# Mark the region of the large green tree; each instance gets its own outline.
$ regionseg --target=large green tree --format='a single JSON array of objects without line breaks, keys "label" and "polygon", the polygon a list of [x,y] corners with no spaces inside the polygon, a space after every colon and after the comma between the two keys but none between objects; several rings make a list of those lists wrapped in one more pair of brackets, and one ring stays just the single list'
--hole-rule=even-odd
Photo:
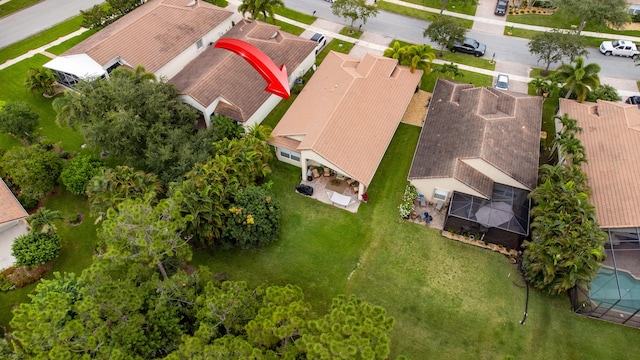
[{"label": "large green tree", "polygon": [[566,32],[556,29],[550,31],[535,33],[531,38],[528,44],[529,52],[537,57],[538,62],[542,61],[545,65],[544,73],[541,75],[547,75],[551,63],[560,62],[563,58],[567,58],[571,61],[577,57],[587,55],[584,40],[579,36],[575,34]]},{"label": "large green tree", "polygon": [[127,264],[135,261],[153,267],[157,267],[164,279],[169,277],[166,265],[167,261],[175,260],[179,264],[190,260],[192,255],[187,240],[181,236],[186,222],[190,220],[190,215],[182,216],[176,203],[183,201],[177,193],[173,198],[160,200],[155,206],[149,204],[148,199],[128,199],[120,203],[116,209],[109,209],[98,233],[105,245],[106,249],[102,257],[116,264]]},{"label": "large green tree", "polygon": [[27,103],[20,101],[5,103],[0,109],[0,132],[8,133],[23,140],[24,141],[31,136],[38,126],[39,122],[39,115],[34,111],[30,107]]},{"label": "large green tree", "polygon": [[241,138],[233,139],[224,138],[215,144],[216,156],[203,164],[196,164],[192,170],[186,174],[182,182],[173,184],[170,190],[170,196],[179,192],[183,198],[181,205],[183,215],[190,214],[193,218],[187,225],[186,234],[193,237],[195,241],[201,244],[210,246],[221,239],[227,220],[231,215],[229,211],[235,196],[241,189],[255,184],[270,172],[268,163],[273,157],[273,153],[266,141],[269,137],[269,129],[258,125],[251,128]]},{"label": "large green tree", "polygon": [[350,27],[353,29],[355,21],[359,19],[365,24],[369,18],[377,16],[379,9],[374,5],[370,5],[366,3],[366,0],[335,0],[331,5],[332,13],[337,16],[350,20]]},{"label": "large green tree", "polygon": [[54,152],[45,150],[38,145],[33,145],[28,147],[16,147],[9,150],[4,154],[0,160],[0,166],[6,175],[10,177],[13,183],[17,185],[23,195],[33,199],[40,199],[55,188],[57,181],[62,169],[62,164],[58,155]]},{"label": "large green tree", "polygon": [[230,216],[227,221],[225,230],[223,235],[223,239],[228,246],[239,246],[242,248],[247,248],[269,244],[276,241],[279,237],[280,221],[280,207],[277,201],[273,197],[272,193],[263,187],[249,186],[239,191],[235,196],[234,203],[229,210]]},{"label": "large green tree", "polygon": [[241,4],[239,5],[238,10],[244,17],[246,13],[250,13],[250,19],[258,19],[258,15],[262,15],[265,22],[270,18],[275,25],[275,9],[279,7],[284,8],[286,4],[281,0],[243,0]]},{"label": "large green tree", "polygon": [[558,82],[563,84],[563,88],[568,89],[565,98],[569,99],[574,91],[578,102],[584,102],[589,91],[594,90],[600,86],[600,82],[598,74],[600,70],[600,66],[596,63],[585,64],[582,57],[576,58],[574,63],[575,65],[564,63],[558,67],[554,76]]},{"label": "large green tree", "polygon": [[562,131],[558,134],[557,146],[562,155],[563,162],[556,165],[543,165],[540,170],[540,185],[529,195],[536,205],[532,208],[531,241],[524,241],[523,265],[525,276],[532,285],[551,294],[563,293],[577,286],[587,289],[595,276],[605,255],[604,246],[607,236],[599,227],[595,218],[595,211],[589,200],[590,191],[580,165],[586,161],[584,149],[576,135],[581,129],[576,125],[576,121],[565,116],[557,118],[563,125]]},{"label": "large green tree", "polygon": [[565,11],[569,14],[579,17],[580,21],[577,28],[579,36],[588,23],[598,26],[612,26],[615,28],[620,28],[631,20],[628,11],[629,4],[627,0],[610,0],[606,1],[596,0],[553,0],[554,5]]},{"label": "large green tree", "polygon": [[429,37],[432,41],[441,46],[439,56],[443,56],[444,47],[450,47],[456,40],[461,41],[463,40],[468,30],[457,20],[455,18],[446,16],[439,16],[424,30],[423,37]]},{"label": "large green tree", "polygon": [[145,73],[143,67],[138,67],[135,71],[119,68],[113,71],[109,79],[96,79],[91,81],[78,83],[76,87],[77,92],[66,92],[64,96],[54,100],[54,107],[58,113],[57,119],[59,123],[80,129],[89,145],[102,149],[109,154],[122,158],[127,165],[157,174],[164,185],[176,180],[196,163],[204,161],[212,155],[214,130],[197,131],[194,125],[196,110],[180,101],[176,88],[172,84],[162,80],[156,80],[154,75]]},{"label": "large green tree", "polygon": [[394,324],[394,319],[388,316],[385,310],[381,307],[372,305],[360,299],[354,295],[349,296],[341,295],[332,300],[330,312],[322,318],[308,322],[299,344],[309,358],[356,359],[389,359],[391,341],[388,335]]}]

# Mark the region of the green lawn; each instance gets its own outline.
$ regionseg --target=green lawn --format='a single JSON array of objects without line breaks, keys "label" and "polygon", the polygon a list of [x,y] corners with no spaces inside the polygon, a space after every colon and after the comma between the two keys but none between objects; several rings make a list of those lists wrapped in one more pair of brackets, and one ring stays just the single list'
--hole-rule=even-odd
[{"label": "green lawn", "polygon": [[[508,35],[521,38],[525,38],[529,39],[539,32],[538,31],[525,29],[505,27],[504,35]],[[589,47],[599,47],[604,39],[600,38],[581,35],[581,38],[585,41],[585,45]],[[508,33],[511,32],[511,34]]]},{"label": "green lawn", "polygon": [[[445,9],[449,11],[469,15],[475,15],[477,7],[476,3],[471,1],[459,2],[449,1],[446,6]],[[442,0],[404,0],[402,1],[410,3],[440,10],[442,5]]]},{"label": "green lawn", "polygon": [[82,41],[94,34],[99,30],[93,29],[84,32],[80,35],[67,40],[58,45],[47,48],[46,51],[56,55],[60,55]]},{"label": "green lawn", "polygon": [[[553,15],[526,14],[514,15],[507,15],[507,21],[510,22],[562,29],[571,29],[575,26],[579,25],[580,21],[579,17],[573,15],[559,8]],[[628,35],[629,36],[640,36],[640,31],[634,30],[618,30],[603,26],[597,26],[592,24],[588,24],[583,31],[589,31],[602,33]]]},{"label": "green lawn", "polygon": [[312,24],[317,18],[313,16],[296,11],[288,8],[276,7],[275,12],[276,14],[308,25]]},{"label": "green lawn", "polygon": [[12,0],[8,2],[0,5],[0,18],[5,17],[13,13],[23,9],[44,0]]},{"label": "green lawn", "polygon": [[340,30],[339,34],[354,38],[354,39],[358,39],[362,36],[363,32],[363,31],[358,30],[347,26],[348,27],[344,27]]},{"label": "green lawn", "polygon": [[276,20],[276,25],[278,25],[282,31],[295,35],[301,35],[305,30],[305,29],[280,20]]},{"label": "green lawn", "polygon": [[21,41],[0,49],[0,63],[3,63],[7,60],[15,58],[31,50],[47,44],[57,39],[62,36],[69,34],[79,29],[82,22],[82,16],[77,16],[47,30]]},{"label": "green lawn", "polygon": [[[433,21],[438,14],[427,11],[412,8],[391,3],[382,0],[377,2],[377,7],[383,10],[403,15],[411,17],[425,20],[429,21]],[[470,30],[474,22],[471,20],[456,18],[460,23],[464,27]],[[424,32],[424,29],[416,29],[416,31]]]},{"label": "green lawn", "polygon": [[55,122],[55,113],[51,106],[52,99],[47,99],[39,95],[34,95],[30,93],[24,88],[23,83],[29,68],[41,66],[51,59],[43,55],[38,54],[22,61],[7,68],[0,70],[0,80],[3,90],[0,94],[0,100],[5,101],[24,101],[28,103],[34,111],[40,115],[39,121],[40,125],[38,133],[56,142],[67,151],[72,152],[80,151],[80,147],[84,140],[80,134],[68,128],[60,128]]}]

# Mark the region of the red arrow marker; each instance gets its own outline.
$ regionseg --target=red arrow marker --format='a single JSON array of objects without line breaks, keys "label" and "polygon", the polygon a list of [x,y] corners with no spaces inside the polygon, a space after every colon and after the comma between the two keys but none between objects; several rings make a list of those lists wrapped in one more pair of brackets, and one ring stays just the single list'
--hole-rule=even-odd
[{"label": "red arrow marker", "polygon": [[268,84],[264,90],[286,99],[290,98],[290,92],[286,68],[284,64],[279,69],[272,59],[259,49],[248,43],[240,40],[229,38],[222,38],[216,43],[215,48],[220,48],[229,50],[239,55],[243,58],[258,71]]}]

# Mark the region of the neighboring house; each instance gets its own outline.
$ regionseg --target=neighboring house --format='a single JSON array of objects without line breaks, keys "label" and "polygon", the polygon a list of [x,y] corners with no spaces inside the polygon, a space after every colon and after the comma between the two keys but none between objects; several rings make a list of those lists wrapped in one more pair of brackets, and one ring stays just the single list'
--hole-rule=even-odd
[{"label": "neighboring house", "polygon": [[[188,103],[201,113],[208,127],[211,122],[211,118],[217,114],[226,116],[247,127],[256,123],[260,123],[283,98],[264,91],[267,84],[258,71],[240,56],[228,50],[209,46],[171,80],[178,89],[184,102]],[[279,69],[285,63],[288,74],[290,88],[294,85],[295,79],[302,76],[314,65],[316,43],[282,31],[277,26],[257,21],[248,21],[242,20],[223,36],[244,41],[256,47],[272,59]]]},{"label": "neighboring house", "polygon": [[437,208],[449,208],[444,229],[475,231],[487,240],[512,248],[517,248],[524,237],[528,236],[529,212],[528,193],[536,187],[540,146],[540,135],[542,116],[542,98],[534,96],[438,79],[434,91],[409,173],[408,179],[427,200],[437,204]]},{"label": "neighboring house", "polygon": [[11,267],[15,264],[16,260],[11,254],[11,248],[14,239],[21,235],[25,234],[30,230],[26,221],[27,213],[20,203],[15,197],[4,181],[0,177],[0,270]]},{"label": "neighboring house", "polygon": [[232,27],[232,12],[220,8],[203,1],[185,0],[150,0],[116,21],[44,65],[57,73],[57,82],[72,89],[79,80],[107,76],[111,71],[120,66],[135,68],[139,65],[144,66],[146,71],[154,74],[158,77],[171,78],[175,75]]},{"label": "neighboring house", "polygon": [[[576,135],[585,149],[587,163],[581,165],[591,191],[590,200],[595,209],[596,219],[601,229],[607,233],[606,258],[598,275],[591,285],[590,298],[597,307],[586,307],[580,310],[606,320],[608,316],[614,316],[614,322],[629,321],[627,325],[640,326],[640,317],[628,316],[640,310],[640,270],[640,191],[640,112],[638,106],[599,100],[595,103],[579,103],[573,100],[560,99],[559,114],[577,120],[577,125],[583,129]],[[629,314],[620,315],[621,311]]]},{"label": "neighboring house", "polygon": [[376,171],[421,79],[422,71],[411,73],[408,67],[398,65],[397,60],[369,54],[360,59],[340,53],[330,52],[273,131],[271,144],[275,146],[277,159],[301,167],[302,178],[307,178],[307,170],[310,165],[332,168],[340,176],[356,180],[359,184],[359,197],[363,194],[371,182]]}]

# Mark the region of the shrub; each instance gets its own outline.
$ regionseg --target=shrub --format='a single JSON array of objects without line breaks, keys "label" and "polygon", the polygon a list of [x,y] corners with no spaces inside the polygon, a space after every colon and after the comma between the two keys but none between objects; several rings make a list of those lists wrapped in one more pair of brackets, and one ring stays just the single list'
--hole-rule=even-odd
[{"label": "shrub", "polygon": [[273,198],[269,191],[260,187],[251,186],[240,191],[236,196],[235,203],[229,210],[231,215],[227,222],[227,226],[225,230],[223,238],[226,246],[231,246],[238,245],[243,248],[247,248],[264,244],[268,244],[274,242],[279,237],[279,224],[280,218],[279,205]]},{"label": "shrub", "polygon": [[33,197],[28,194],[21,194],[17,196],[17,199],[27,211],[35,208],[38,204],[39,199]]},{"label": "shrub", "polygon": [[416,188],[411,184],[407,184],[404,191],[402,201],[398,208],[401,218],[408,218],[414,209],[413,203],[418,195]]},{"label": "shrub", "polygon": [[54,84],[56,80],[56,77],[53,71],[46,68],[41,67],[37,68],[32,68],[28,70],[27,76],[24,82],[25,88],[33,94],[40,94],[48,96],[52,96],[54,93]]},{"label": "shrub", "polygon": [[7,151],[1,159],[1,166],[8,176],[12,178],[12,182],[20,188],[22,194],[38,200],[54,189],[61,171],[62,165],[61,161],[55,153],[43,149],[38,145],[34,145],[29,147],[15,147]]},{"label": "shrub", "polygon": [[102,168],[105,166],[104,161],[92,155],[81,155],[70,160],[61,173],[61,181],[70,192],[76,195],[83,195],[86,193],[87,185],[92,178],[100,173]]},{"label": "shrub", "polygon": [[9,133],[17,137],[25,138],[34,131],[35,131],[39,123],[39,115],[31,109],[27,103],[21,101],[11,102],[5,104],[0,112],[0,132]]},{"label": "shrub", "polygon": [[22,235],[15,239],[12,248],[12,254],[16,259],[17,265],[30,267],[43,264],[57,257],[61,247],[60,237],[54,233],[47,233],[32,231],[23,235]]},{"label": "shrub", "polygon": [[38,142],[41,147],[45,150],[49,150],[53,149],[54,145],[54,143],[52,140],[45,138],[43,138]]},{"label": "shrub", "polygon": [[633,14],[635,15],[631,15],[631,21],[635,23],[640,22],[640,14]]}]

